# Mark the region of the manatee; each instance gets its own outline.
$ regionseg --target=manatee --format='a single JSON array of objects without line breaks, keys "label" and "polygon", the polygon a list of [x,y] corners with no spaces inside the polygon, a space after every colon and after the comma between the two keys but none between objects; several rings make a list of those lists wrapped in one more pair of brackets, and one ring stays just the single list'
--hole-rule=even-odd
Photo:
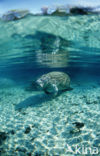
[{"label": "manatee", "polygon": [[61,91],[68,90],[70,89],[70,78],[66,73],[62,72],[61,72],[53,71],[55,72],[50,72],[46,74],[43,75],[36,80],[34,84],[33,82],[33,86],[35,83],[35,87],[37,86],[38,89],[42,90],[47,94],[59,95],[57,94]]}]

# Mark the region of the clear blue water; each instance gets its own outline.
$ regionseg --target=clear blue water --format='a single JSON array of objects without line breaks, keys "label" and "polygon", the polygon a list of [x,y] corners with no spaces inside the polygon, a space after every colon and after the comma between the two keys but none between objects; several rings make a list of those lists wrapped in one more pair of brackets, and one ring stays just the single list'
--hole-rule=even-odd
[{"label": "clear blue water", "polygon": [[8,76],[10,71],[21,73],[17,75],[23,75],[21,74],[23,71],[23,74],[33,72],[33,70],[37,71],[40,69],[50,69],[54,70],[54,68],[65,68],[71,71],[71,69],[82,70],[88,68],[91,72],[91,68],[96,74],[95,68],[98,72],[100,58],[99,49],[100,51],[99,36],[99,15],[92,15],[88,16],[79,16],[57,17],[43,17],[39,16],[36,17],[32,16],[22,19],[18,21],[6,22],[0,21],[0,41],[1,39],[0,48],[0,68],[1,72],[4,71],[8,72]]},{"label": "clear blue water", "polygon": [[[78,144],[79,146],[86,145],[91,147],[94,146],[100,148],[99,143],[100,135],[99,131],[100,107],[99,108],[100,100],[100,70],[99,72],[100,64],[100,15],[86,15],[82,16],[53,17],[49,16],[29,16],[21,20],[5,22],[1,20],[0,23],[0,110],[1,114],[0,131],[7,133],[7,138],[2,140],[0,135],[0,149],[1,155],[29,155],[35,155],[40,152],[40,155],[62,155],[66,156],[67,143],[72,146]],[[31,85],[31,81],[45,73],[51,72],[49,71],[63,71],[69,74],[71,81],[72,91],[66,92],[55,98],[50,98],[42,92],[28,91],[26,88]],[[83,129],[80,131],[71,124],[75,122],[84,123]],[[27,126],[29,131],[25,133]],[[19,106],[21,110],[16,110]],[[74,155],[72,152],[68,154]],[[14,134],[10,132],[13,130]]]}]

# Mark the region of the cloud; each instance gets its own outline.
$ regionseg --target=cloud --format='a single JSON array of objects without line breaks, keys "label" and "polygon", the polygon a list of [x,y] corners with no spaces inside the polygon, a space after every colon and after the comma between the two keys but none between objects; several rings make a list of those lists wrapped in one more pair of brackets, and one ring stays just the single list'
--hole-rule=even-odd
[{"label": "cloud", "polygon": [[100,0],[82,0],[78,1],[79,4],[85,6],[93,6],[91,7],[96,6],[100,5]]}]

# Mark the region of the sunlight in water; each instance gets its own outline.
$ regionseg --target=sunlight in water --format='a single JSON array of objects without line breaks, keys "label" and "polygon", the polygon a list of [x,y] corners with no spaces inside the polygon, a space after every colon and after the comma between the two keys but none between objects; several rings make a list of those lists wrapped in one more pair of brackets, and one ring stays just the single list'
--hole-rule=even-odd
[{"label": "sunlight in water", "polygon": [[91,155],[97,154],[100,149],[100,71],[100,14],[90,14],[88,15],[80,15],[76,16],[72,15],[67,15],[66,17],[48,16],[36,16],[30,15],[22,19],[13,21],[6,21],[0,20],[0,156],[41,156],[63,156],[72,155],[70,156],[79,155]]}]

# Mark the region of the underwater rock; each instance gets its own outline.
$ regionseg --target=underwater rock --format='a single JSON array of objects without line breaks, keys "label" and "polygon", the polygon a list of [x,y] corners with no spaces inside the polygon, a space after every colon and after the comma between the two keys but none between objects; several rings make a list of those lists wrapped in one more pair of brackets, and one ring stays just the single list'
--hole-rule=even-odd
[{"label": "underwater rock", "polygon": [[91,98],[87,97],[85,101],[87,102],[85,103],[89,105],[90,104],[97,104],[99,102],[98,99],[94,99],[93,97]]},{"label": "underwater rock", "polygon": [[3,132],[0,132],[0,144],[1,146],[2,142],[6,140],[7,138],[7,133]]},{"label": "underwater rock", "polygon": [[32,156],[32,154],[33,153],[29,152],[25,154],[28,156]]},{"label": "underwater rock", "polygon": [[28,127],[26,128],[24,133],[26,134],[30,133],[31,129],[32,128]]},{"label": "underwater rock", "polygon": [[40,156],[44,155],[44,152],[40,151],[36,151],[34,155],[35,156]]},{"label": "underwater rock", "polygon": [[23,147],[17,147],[15,151],[26,153],[28,151]]},{"label": "underwater rock", "polygon": [[6,152],[4,148],[5,147],[1,148],[0,149],[0,156],[3,155],[5,155]]},{"label": "underwater rock", "polygon": [[12,10],[10,11],[9,11],[5,14],[2,16],[2,19],[5,21],[10,21],[17,20],[23,18],[30,13],[29,12],[28,10]]},{"label": "underwater rock", "polygon": [[[47,94],[51,94],[56,95],[61,91],[67,90],[70,89],[70,78],[66,73],[62,72],[58,72],[54,71],[56,72],[51,72],[43,75],[39,78],[36,80],[37,88],[40,88],[38,89],[42,90]],[[34,88],[34,85],[33,86]]]},{"label": "underwater rock", "polygon": [[76,122],[72,123],[75,124],[76,128],[80,129],[80,128],[84,127],[84,123]]},{"label": "underwater rock", "polygon": [[12,129],[9,133],[13,135],[15,134],[15,131],[13,130]]}]

